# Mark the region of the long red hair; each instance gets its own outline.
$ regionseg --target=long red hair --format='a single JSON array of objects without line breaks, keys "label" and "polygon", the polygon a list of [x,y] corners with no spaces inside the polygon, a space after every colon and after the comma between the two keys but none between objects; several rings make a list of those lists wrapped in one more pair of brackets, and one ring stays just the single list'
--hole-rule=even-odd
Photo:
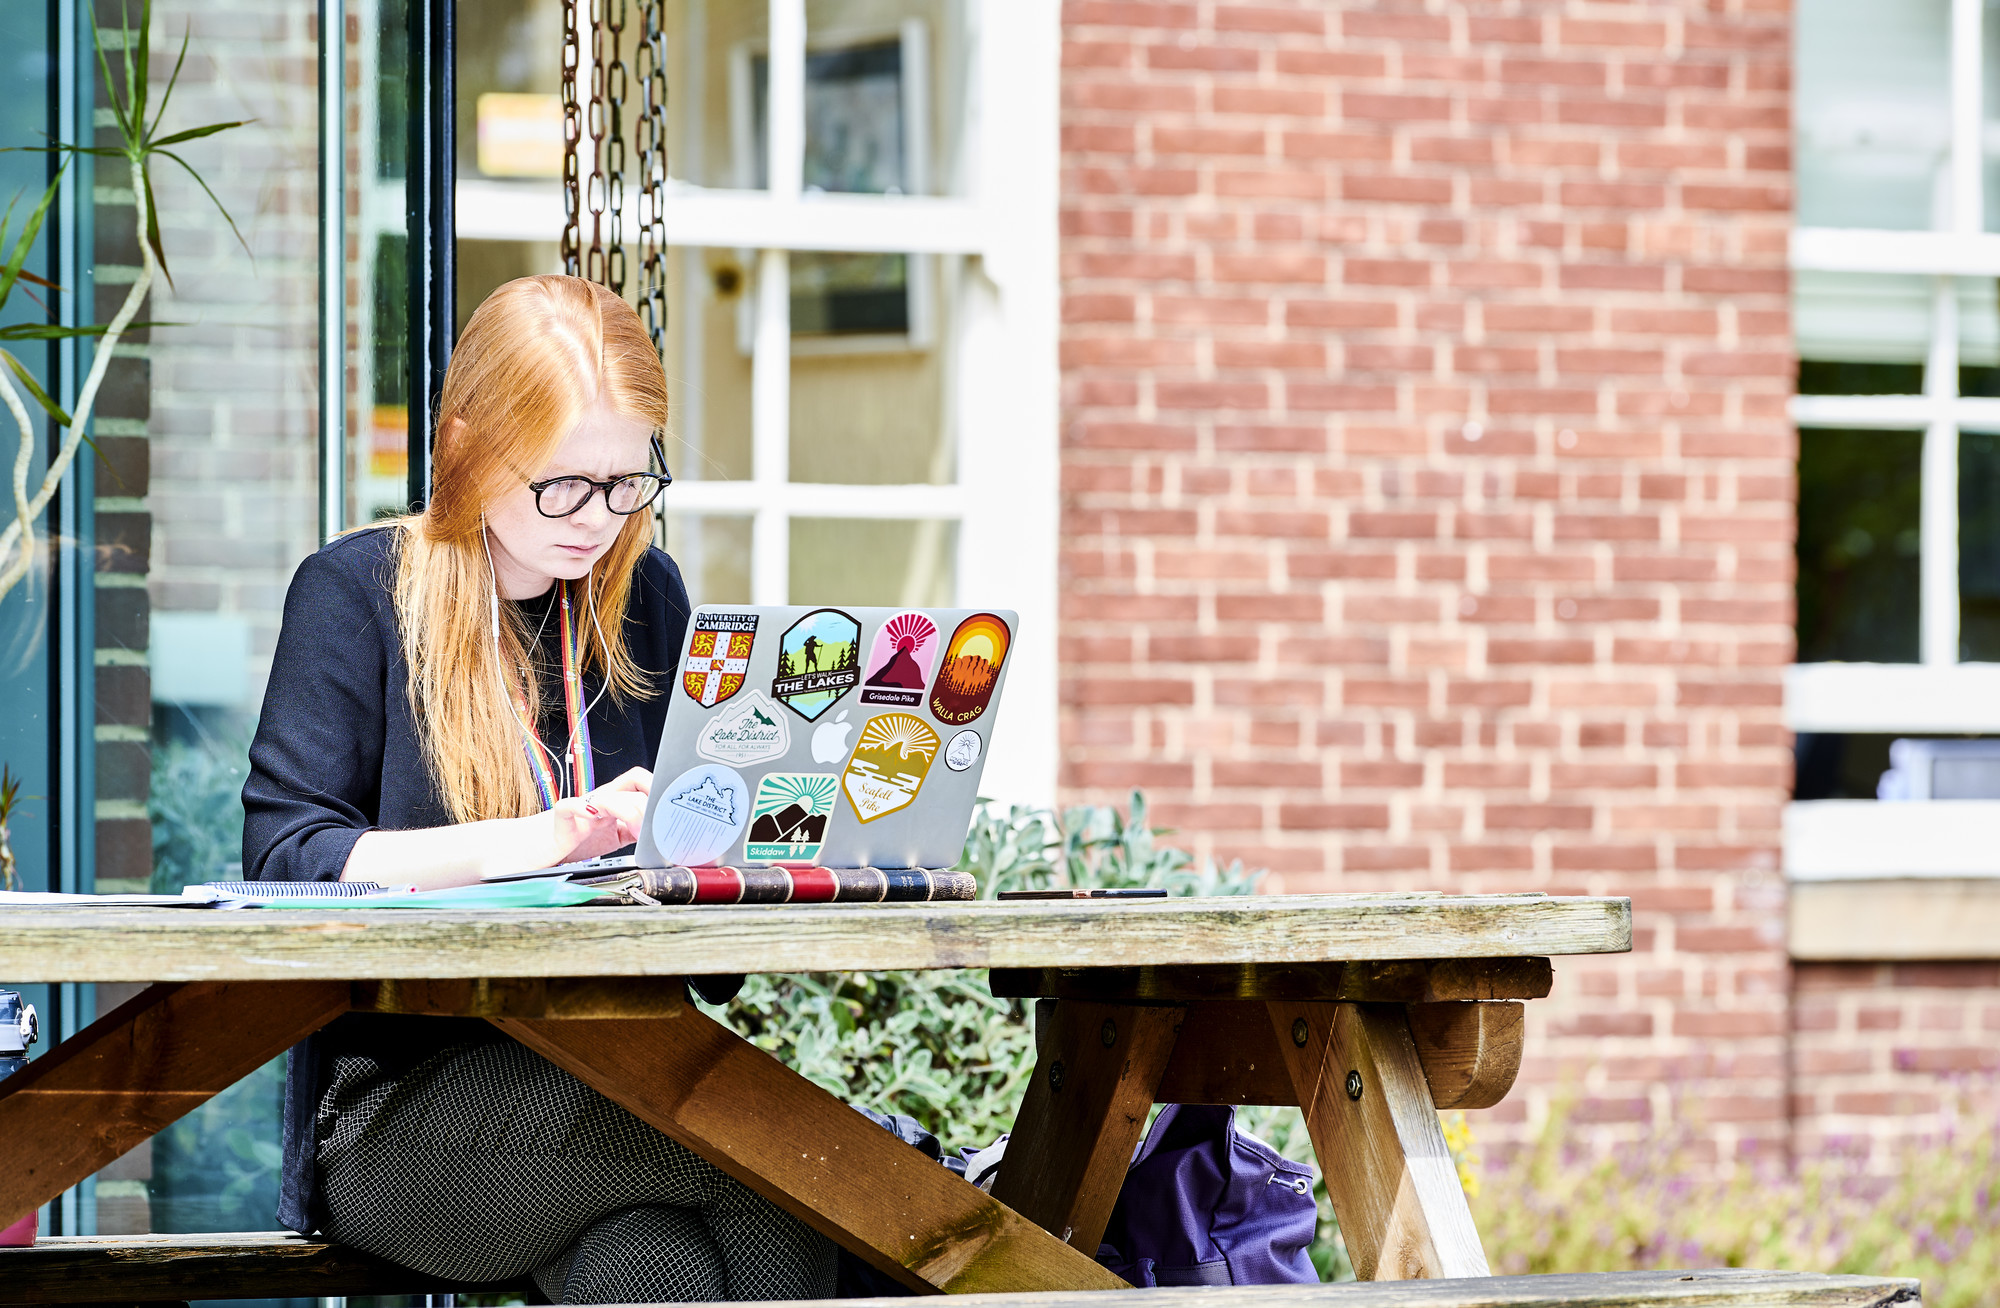
[{"label": "long red hair", "polygon": [[[668,419],[668,385],[659,359],[635,310],[605,287],[572,276],[540,275],[504,283],[478,307],[458,339],[444,380],[433,457],[432,496],[422,512],[397,520],[403,537],[395,596],[413,708],[438,789],[456,822],[526,815],[541,809],[509,697],[511,686],[526,695],[529,723],[539,722],[540,696],[528,669],[530,634],[509,605],[496,643],[489,618],[496,588],[483,537],[486,506],[539,474],[586,411],[598,403],[662,432]],[[589,611],[576,614],[585,642],[585,666],[606,678],[615,702],[654,693],[624,644],[623,621],[638,561],[649,546],[651,514],[633,514],[589,577]]]}]

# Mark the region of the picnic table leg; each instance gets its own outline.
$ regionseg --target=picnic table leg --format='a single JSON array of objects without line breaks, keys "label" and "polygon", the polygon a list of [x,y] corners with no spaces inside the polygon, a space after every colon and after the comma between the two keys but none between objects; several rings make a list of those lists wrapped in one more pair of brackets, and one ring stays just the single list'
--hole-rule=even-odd
[{"label": "picnic table leg", "polygon": [[1175,1043],[1185,1011],[1181,1006],[1140,1006],[1043,999],[1036,1007],[1037,1065],[1009,1137],[1005,1158],[993,1187],[993,1196],[1084,1254],[1094,1255],[1101,1241]]},{"label": "picnic table leg", "polygon": [[8,1164],[0,1170],[0,1227],[6,1226],[75,1185],[347,1010],[351,1002],[348,982],[274,982],[155,984],[0,1083],[0,1133]]},{"label": "picnic table leg", "polygon": [[1403,1004],[1267,1002],[1272,1028],[1291,1075],[1355,1272],[1363,1280],[1487,1276],[1490,1272],[1445,1140]]},{"label": "picnic table leg", "polygon": [[921,1293],[1129,1288],[1123,1280],[906,1144],[688,1004],[675,1014],[651,1019],[493,1019],[498,1027],[901,1283]]}]

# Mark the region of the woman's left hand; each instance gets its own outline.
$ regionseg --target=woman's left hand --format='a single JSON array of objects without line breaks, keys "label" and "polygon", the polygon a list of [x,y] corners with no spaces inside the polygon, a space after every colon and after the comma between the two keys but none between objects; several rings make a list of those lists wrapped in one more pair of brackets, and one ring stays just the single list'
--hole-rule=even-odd
[{"label": "woman's left hand", "polygon": [[631,843],[637,840],[643,820],[652,778],[651,770],[641,767],[634,767],[613,780],[589,792],[585,798],[598,809],[609,813],[617,819],[620,843]]}]

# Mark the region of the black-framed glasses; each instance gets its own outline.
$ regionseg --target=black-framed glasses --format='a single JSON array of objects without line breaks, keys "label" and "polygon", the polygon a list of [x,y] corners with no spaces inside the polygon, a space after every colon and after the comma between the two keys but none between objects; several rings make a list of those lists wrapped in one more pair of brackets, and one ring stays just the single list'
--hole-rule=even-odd
[{"label": "black-framed glasses", "polygon": [[535,496],[538,511],[547,518],[564,518],[580,511],[597,491],[603,491],[608,510],[623,517],[649,506],[673,480],[659,438],[653,437],[650,447],[659,465],[659,472],[630,473],[606,482],[577,475],[526,483]]}]

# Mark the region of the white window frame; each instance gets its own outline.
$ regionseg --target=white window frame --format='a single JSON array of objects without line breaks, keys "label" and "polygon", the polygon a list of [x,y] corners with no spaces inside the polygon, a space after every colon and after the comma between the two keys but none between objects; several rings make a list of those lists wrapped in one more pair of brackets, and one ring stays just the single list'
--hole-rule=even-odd
[{"label": "white window frame", "polygon": [[[1790,415],[1797,426],[1922,431],[1920,549],[1920,652],[1917,664],[1804,663],[1786,669],[1785,724],[1796,733],[2000,733],[2000,663],[1959,662],[1958,441],[1961,431],[2000,432],[2000,399],[1958,397],[1959,338],[1956,278],[2000,276],[2000,234],[1984,231],[1983,0],[1951,0],[1949,205],[1941,229],[1925,231],[1795,228],[1788,258],[1792,270],[1932,277],[1932,330],[1921,396],[1799,395],[1791,400]],[[1785,817],[1785,869],[1792,881],[1934,876],[2000,876],[2000,843],[1990,836],[2000,802],[1878,803],[1871,801],[1806,801],[1789,804]]]},{"label": "white window frame", "polygon": [[[743,481],[678,480],[669,493],[672,514],[752,518],[751,602],[770,605],[789,603],[789,529],[793,517],[940,520],[958,524],[954,602],[1017,610],[1022,627],[1010,658],[1007,728],[993,744],[981,790],[1004,802],[1051,804],[1057,782],[1058,255],[1060,14],[1058,0],[962,0],[969,51],[960,195],[803,194],[804,70],[808,41],[805,0],[769,0],[768,186],[764,191],[669,183],[666,216],[669,241],[687,252],[710,247],[751,251],[752,475]],[[950,484],[846,485],[796,483],[789,475],[789,395],[793,347],[789,319],[789,253],[795,249],[949,256],[944,265],[962,269],[950,332],[932,346],[953,351],[955,376],[945,421],[955,444],[956,482]],[[457,182],[457,234],[468,239],[548,239],[562,228],[561,192],[555,186],[465,179]],[[626,232],[637,230],[638,186],[627,186]],[[1004,88],[1004,113],[991,98]]]}]

